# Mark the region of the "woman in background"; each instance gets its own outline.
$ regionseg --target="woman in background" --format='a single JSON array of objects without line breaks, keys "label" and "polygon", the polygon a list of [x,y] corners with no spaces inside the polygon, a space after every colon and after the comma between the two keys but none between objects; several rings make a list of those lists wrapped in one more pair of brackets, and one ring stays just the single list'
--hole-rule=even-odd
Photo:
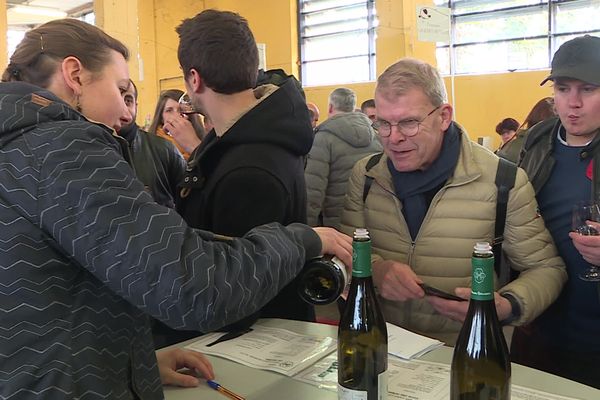
[{"label": "woman in background", "polygon": [[177,89],[170,89],[162,92],[158,99],[152,122],[149,129],[149,133],[158,135],[174,143],[187,161],[191,153],[201,142],[205,134],[204,127],[196,114],[186,115],[180,114],[178,100],[185,93]]},{"label": "woman in background", "polygon": [[514,138],[495,153],[500,157],[501,157],[516,163],[518,162],[521,149],[525,141],[529,131],[529,129],[538,123],[548,118],[555,116],[553,97],[544,97],[535,104],[518,130]]}]

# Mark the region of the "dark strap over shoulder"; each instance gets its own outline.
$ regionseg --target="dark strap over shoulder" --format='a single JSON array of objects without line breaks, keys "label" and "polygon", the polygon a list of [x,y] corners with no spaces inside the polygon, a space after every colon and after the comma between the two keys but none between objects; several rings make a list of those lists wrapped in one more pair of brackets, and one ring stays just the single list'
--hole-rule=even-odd
[{"label": "dark strap over shoulder", "polygon": [[495,259],[495,270],[499,279],[500,287],[512,280],[511,272],[507,263],[501,264],[502,256],[502,243],[504,239],[504,233],[507,211],[507,206],[510,190],[514,187],[517,170],[517,165],[500,157],[498,165],[495,182],[497,189],[497,194],[496,213],[494,241],[492,247]]},{"label": "dark strap over shoulder", "polygon": [[[371,156],[367,162],[365,169],[365,172],[367,172],[377,164],[380,160],[383,154],[383,152],[377,153]],[[371,187],[373,181],[373,177],[365,176],[365,180],[363,190],[363,203],[365,202]]]}]

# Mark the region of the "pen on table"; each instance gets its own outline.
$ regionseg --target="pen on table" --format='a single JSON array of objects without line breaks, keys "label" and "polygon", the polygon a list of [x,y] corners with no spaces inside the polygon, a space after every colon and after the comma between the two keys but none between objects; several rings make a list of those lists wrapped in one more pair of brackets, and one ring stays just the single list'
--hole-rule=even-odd
[{"label": "pen on table", "polygon": [[245,400],[244,397],[240,396],[212,380],[206,380],[207,384],[212,388],[220,392],[226,396],[234,400]]}]

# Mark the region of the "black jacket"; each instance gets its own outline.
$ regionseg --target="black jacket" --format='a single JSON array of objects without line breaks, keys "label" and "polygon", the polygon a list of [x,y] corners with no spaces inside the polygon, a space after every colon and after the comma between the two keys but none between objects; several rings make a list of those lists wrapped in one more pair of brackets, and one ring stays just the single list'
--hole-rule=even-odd
[{"label": "black jacket", "polygon": [[[306,104],[292,81],[288,81],[244,115],[219,139],[212,130],[190,158],[176,209],[191,226],[230,236],[241,236],[254,227],[264,223],[277,222],[284,224],[295,222],[306,222],[306,190],[304,178],[304,156],[311,150],[313,135]],[[314,320],[313,307],[303,302],[296,293],[295,282],[284,289],[263,311],[262,316],[307,320]]]},{"label": "black jacket", "polygon": [[[552,153],[556,135],[560,126],[560,121],[558,117],[554,117],[539,123],[530,129],[525,143],[521,151],[519,166],[526,171],[536,193],[540,191],[550,176],[555,162]],[[600,135],[596,135],[592,142],[581,151],[580,156],[583,159],[592,157],[596,160],[600,160]],[[596,199],[600,199],[600,162],[593,162],[593,169],[592,193],[590,195],[590,200]]]},{"label": "black jacket", "polygon": [[146,189],[152,196],[157,203],[171,208],[175,208],[175,200],[178,184],[183,179],[186,163],[182,155],[172,143],[156,135],[150,134],[142,130],[135,123],[120,130],[119,135],[127,140],[132,164],[137,177],[144,184]]},{"label": "black jacket", "polygon": [[176,212],[154,202],[123,157],[118,138],[104,125],[92,123],[52,94],[35,86],[19,83],[0,83],[0,294],[0,390],[2,397],[14,399],[163,399],[163,395],[147,313],[176,328],[210,330],[234,321],[259,309],[299,272],[306,257],[317,256],[321,246],[313,230],[299,224],[287,230],[276,224],[254,230],[242,240],[229,245],[208,241],[209,233],[190,229]]}]

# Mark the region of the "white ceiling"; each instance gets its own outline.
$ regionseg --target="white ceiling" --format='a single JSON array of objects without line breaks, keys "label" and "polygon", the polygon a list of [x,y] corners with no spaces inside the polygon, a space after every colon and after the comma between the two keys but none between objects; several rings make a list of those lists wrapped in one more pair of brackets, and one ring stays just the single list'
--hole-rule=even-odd
[{"label": "white ceiling", "polygon": [[38,25],[53,19],[59,18],[62,16],[42,15],[35,13],[30,13],[16,12],[18,6],[22,6],[38,8],[38,11],[44,11],[48,10],[61,11],[67,13],[67,15],[80,14],[82,10],[93,9],[93,1],[87,0],[7,0],[7,21],[9,26],[30,25]]}]

